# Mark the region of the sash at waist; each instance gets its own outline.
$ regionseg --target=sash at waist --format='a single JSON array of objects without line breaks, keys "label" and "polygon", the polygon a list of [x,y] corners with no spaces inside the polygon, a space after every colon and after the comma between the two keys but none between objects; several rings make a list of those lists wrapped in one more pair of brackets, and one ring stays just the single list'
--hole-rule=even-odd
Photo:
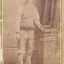
[{"label": "sash at waist", "polygon": [[30,27],[20,27],[20,30],[34,30],[34,28]]}]

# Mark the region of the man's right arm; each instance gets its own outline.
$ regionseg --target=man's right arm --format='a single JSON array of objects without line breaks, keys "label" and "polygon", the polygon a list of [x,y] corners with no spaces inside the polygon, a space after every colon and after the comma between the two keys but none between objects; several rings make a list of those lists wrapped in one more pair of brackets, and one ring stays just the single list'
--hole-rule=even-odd
[{"label": "man's right arm", "polygon": [[16,37],[19,38],[20,26],[21,19],[22,7],[19,7],[17,11],[16,17],[16,21],[15,28]]}]

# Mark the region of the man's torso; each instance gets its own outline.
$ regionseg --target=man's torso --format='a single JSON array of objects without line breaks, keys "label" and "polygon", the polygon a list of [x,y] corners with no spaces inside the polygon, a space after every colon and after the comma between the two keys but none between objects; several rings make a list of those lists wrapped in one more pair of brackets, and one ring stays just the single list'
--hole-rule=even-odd
[{"label": "man's torso", "polygon": [[34,28],[34,19],[35,11],[35,7],[31,4],[24,4],[22,11],[21,18],[21,27],[30,28]]}]

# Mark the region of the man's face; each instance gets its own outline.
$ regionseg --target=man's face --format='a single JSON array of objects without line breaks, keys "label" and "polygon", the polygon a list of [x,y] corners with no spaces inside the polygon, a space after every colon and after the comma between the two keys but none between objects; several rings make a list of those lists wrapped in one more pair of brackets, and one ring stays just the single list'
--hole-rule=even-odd
[{"label": "man's face", "polygon": [[32,0],[26,0],[27,3],[32,3]]}]

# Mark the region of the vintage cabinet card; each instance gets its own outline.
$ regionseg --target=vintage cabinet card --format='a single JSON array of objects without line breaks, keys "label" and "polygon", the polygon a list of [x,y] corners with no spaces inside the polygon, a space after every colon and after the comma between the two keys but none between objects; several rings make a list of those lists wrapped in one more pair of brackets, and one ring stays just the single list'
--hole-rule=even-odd
[{"label": "vintage cabinet card", "polygon": [[[62,11],[61,8],[62,0],[12,0],[14,1],[10,0],[5,0],[1,1],[3,2],[3,14],[2,14],[2,10],[1,13],[0,18],[2,18],[2,15],[3,15],[3,36],[2,41],[3,39],[3,64],[61,64],[61,58],[62,58],[64,57],[60,57],[62,56],[61,51],[63,47],[61,40],[62,42],[62,36],[60,36],[64,33],[62,32],[61,34],[62,29],[63,25],[62,27],[61,12]],[[2,19],[1,20],[2,22]]]}]

